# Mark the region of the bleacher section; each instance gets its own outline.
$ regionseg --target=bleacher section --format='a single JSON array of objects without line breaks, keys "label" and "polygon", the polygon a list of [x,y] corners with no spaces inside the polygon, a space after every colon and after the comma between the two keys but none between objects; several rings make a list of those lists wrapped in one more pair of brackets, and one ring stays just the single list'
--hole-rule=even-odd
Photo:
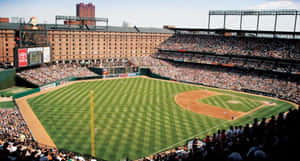
[{"label": "bleacher section", "polygon": [[17,75],[26,80],[35,84],[39,86],[56,81],[67,78],[72,77],[83,77],[96,76],[98,75],[94,73],[85,67],[81,67],[81,65],[73,64],[59,64],[55,65],[45,66],[41,67],[28,69],[22,70],[23,71],[17,73]]},{"label": "bleacher section", "polygon": [[159,49],[163,51],[170,51],[193,52],[208,53],[216,55],[225,55],[242,56],[264,58],[272,58],[290,60],[300,60],[299,50],[297,50],[298,40],[290,39],[284,39],[262,38],[240,37],[227,37],[223,36],[203,35],[179,34],[175,34],[159,46]]}]

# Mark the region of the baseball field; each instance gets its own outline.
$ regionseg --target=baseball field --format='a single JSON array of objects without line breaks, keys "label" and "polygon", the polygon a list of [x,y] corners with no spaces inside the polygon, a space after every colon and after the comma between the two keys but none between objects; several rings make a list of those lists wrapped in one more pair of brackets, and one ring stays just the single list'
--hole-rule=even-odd
[{"label": "baseball field", "polygon": [[124,158],[135,159],[177,146],[185,144],[187,140],[197,136],[203,137],[207,134],[211,134],[219,129],[227,128],[231,125],[243,125],[248,122],[252,122],[254,118],[270,117],[295,106],[287,102],[275,99],[230,91],[186,84],[169,81],[164,81],[142,77],[130,78],[79,82],[51,91],[37,95],[26,100],[39,120],[57,147],[71,151],[89,154],[91,153],[90,116],[90,91],[95,91],[95,128],[96,156],[108,160],[119,160]]}]

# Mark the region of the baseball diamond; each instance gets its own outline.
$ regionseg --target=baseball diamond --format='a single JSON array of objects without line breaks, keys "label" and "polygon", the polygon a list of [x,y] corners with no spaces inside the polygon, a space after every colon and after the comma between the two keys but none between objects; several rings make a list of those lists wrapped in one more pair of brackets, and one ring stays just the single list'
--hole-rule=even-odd
[{"label": "baseball diamond", "polygon": [[[95,127],[96,149],[96,156],[108,160],[118,160],[127,157],[131,159],[135,159],[152,154],[157,152],[184,144],[186,140],[193,138],[195,136],[204,136],[218,129],[229,127],[231,125],[238,125],[246,123],[254,118],[270,117],[270,116],[294,107],[293,105],[287,102],[270,98],[224,90],[193,85],[169,81],[164,81],[143,77],[131,78],[91,81],[76,82],[54,90],[34,94],[34,97],[26,99],[28,103],[39,120],[57,147],[75,152],[86,153],[90,153],[90,135],[89,123],[90,119],[89,110],[89,91],[95,91]],[[199,102],[197,95],[206,95],[206,97],[199,100],[207,103],[202,105],[211,106],[228,111],[225,107],[229,96],[241,101],[245,104],[253,104],[248,106],[241,106],[240,109],[231,109],[230,112],[242,113],[259,107],[263,101],[277,103],[262,108],[242,116],[237,119],[233,120],[226,118],[220,118],[195,112],[191,109],[185,109],[180,107],[176,102],[175,98],[178,98],[181,94],[191,92],[190,97],[197,97],[196,102]],[[206,98],[222,104],[220,105],[206,102]],[[224,97],[223,102],[219,97]]]}]

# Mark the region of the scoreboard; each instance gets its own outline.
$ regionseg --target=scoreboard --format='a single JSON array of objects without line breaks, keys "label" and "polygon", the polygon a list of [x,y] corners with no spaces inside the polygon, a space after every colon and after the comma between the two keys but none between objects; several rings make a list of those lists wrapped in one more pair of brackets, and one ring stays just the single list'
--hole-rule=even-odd
[{"label": "scoreboard", "polygon": [[29,66],[42,64],[51,62],[50,61],[50,47],[38,47],[34,48],[21,48],[17,49],[16,55],[17,55],[15,60],[16,60],[15,64],[19,67],[25,67]]},{"label": "scoreboard", "polygon": [[42,62],[42,56],[43,48],[28,48],[27,53],[29,57],[29,65],[34,65],[43,63]]}]

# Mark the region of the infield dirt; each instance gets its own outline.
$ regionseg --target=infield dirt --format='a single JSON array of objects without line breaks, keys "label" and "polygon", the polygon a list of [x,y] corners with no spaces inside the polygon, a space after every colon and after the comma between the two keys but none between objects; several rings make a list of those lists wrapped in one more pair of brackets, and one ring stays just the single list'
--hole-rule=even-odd
[{"label": "infield dirt", "polygon": [[238,117],[244,114],[244,112],[234,111],[218,107],[211,105],[205,104],[198,101],[199,100],[203,98],[218,95],[221,93],[205,90],[197,90],[195,91],[189,91],[181,93],[175,96],[175,100],[177,104],[186,109],[197,113],[213,117],[222,119],[231,120],[232,116],[237,117]]}]

